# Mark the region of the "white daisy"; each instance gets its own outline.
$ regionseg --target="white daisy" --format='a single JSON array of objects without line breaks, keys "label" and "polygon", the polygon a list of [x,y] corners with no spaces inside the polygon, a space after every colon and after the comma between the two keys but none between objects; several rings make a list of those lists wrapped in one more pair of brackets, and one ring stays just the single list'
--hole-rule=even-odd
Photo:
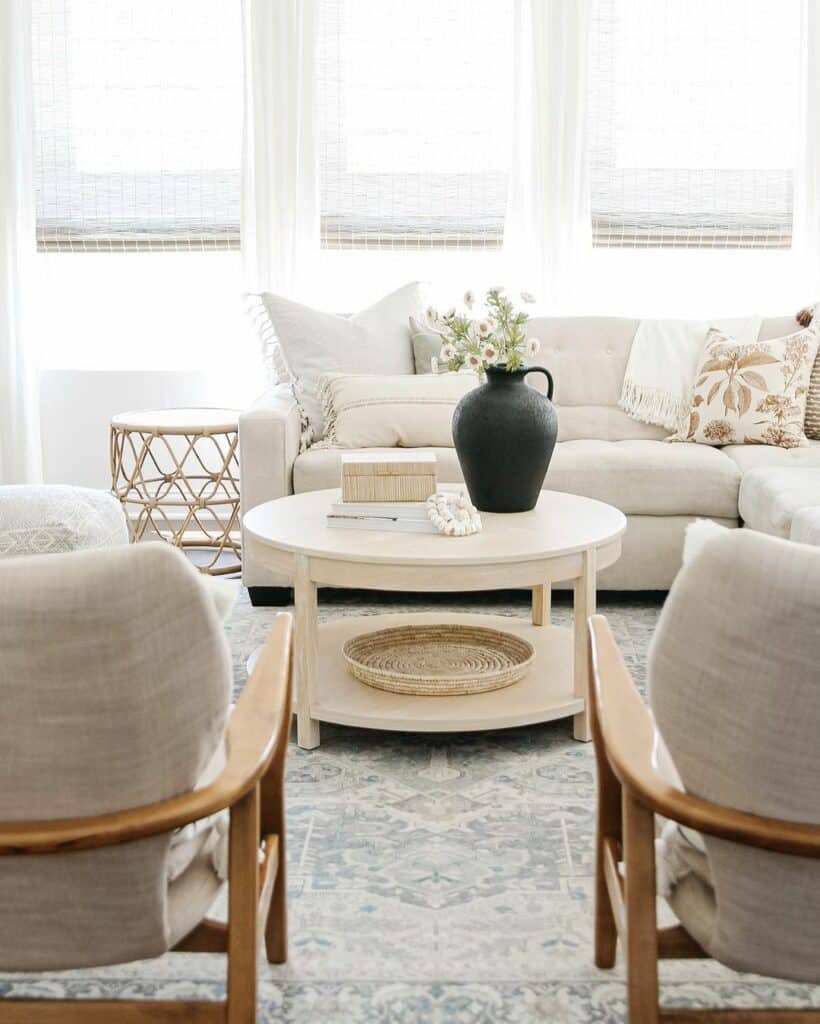
[{"label": "white daisy", "polygon": [[481,349],[481,356],[483,360],[487,365],[491,365],[495,364],[498,358],[498,353],[494,345],[488,343]]},{"label": "white daisy", "polygon": [[433,306],[431,305],[426,308],[425,312],[425,316],[428,322],[435,323],[439,318],[439,311]]},{"label": "white daisy", "polygon": [[447,343],[442,348],[439,357],[443,362],[448,362],[456,356],[456,347],[451,343]]},{"label": "white daisy", "polygon": [[476,326],[479,336],[483,338],[488,336],[492,333],[493,325],[492,323],[487,317],[476,321]]},{"label": "white daisy", "polygon": [[468,289],[464,294],[463,299],[464,304],[468,309],[472,309],[475,301],[475,295],[472,289]]},{"label": "white daisy", "polygon": [[481,366],[481,358],[477,354],[473,353],[469,353],[466,358],[466,363],[470,368],[475,369],[479,369]]}]

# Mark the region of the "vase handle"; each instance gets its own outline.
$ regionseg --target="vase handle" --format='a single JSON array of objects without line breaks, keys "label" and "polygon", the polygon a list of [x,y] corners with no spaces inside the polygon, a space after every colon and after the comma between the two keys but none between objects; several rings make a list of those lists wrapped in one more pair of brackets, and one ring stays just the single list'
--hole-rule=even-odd
[{"label": "vase handle", "polygon": [[553,378],[549,370],[543,367],[537,366],[525,368],[525,374],[532,372],[538,372],[542,373],[546,376],[548,383],[547,398],[551,401],[553,397]]}]

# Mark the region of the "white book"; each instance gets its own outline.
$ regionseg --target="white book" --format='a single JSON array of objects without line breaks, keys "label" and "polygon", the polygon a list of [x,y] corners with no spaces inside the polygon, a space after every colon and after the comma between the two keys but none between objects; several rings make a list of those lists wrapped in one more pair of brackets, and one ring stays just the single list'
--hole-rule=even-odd
[{"label": "white book", "polygon": [[434,534],[438,532],[435,526],[427,519],[402,519],[394,517],[360,516],[344,516],[329,514],[326,518],[326,523],[329,528],[414,533]]},{"label": "white book", "polygon": [[428,520],[426,502],[333,502],[331,506],[331,515],[349,517],[363,516],[372,517],[372,516],[406,520]]}]

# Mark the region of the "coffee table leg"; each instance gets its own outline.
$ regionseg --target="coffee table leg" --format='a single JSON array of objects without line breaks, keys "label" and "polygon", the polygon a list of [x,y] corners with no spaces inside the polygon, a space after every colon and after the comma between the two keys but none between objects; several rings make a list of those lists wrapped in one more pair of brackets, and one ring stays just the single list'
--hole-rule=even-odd
[{"label": "coffee table leg", "polygon": [[320,745],[320,722],[311,718],[310,709],[316,698],[316,685],[318,646],[318,612],[316,583],[310,578],[309,558],[299,555],[296,559],[296,573],[294,582],[295,618],[294,680],[296,691],[297,729],[297,742],[302,749],[314,749]]},{"label": "coffee table leg", "polygon": [[574,693],[585,700],[585,709],[574,716],[573,725],[573,732],[575,739],[586,742],[591,741],[591,733],[589,721],[589,655],[587,619],[596,612],[596,553],[594,548],[584,551],[581,575],[574,583]]},{"label": "coffee table leg", "polygon": [[550,623],[551,615],[551,582],[534,587],[532,590],[532,624],[538,626]]}]

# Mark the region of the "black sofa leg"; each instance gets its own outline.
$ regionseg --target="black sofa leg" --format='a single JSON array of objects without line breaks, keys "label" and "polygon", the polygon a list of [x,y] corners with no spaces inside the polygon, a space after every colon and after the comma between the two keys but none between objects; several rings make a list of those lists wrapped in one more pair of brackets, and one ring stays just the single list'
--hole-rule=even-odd
[{"label": "black sofa leg", "polygon": [[289,605],[293,603],[293,589],[288,587],[256,586],[248,588],[250,598],[252,606],[257,607],[267,607],[274,606],[279,607]]}]

